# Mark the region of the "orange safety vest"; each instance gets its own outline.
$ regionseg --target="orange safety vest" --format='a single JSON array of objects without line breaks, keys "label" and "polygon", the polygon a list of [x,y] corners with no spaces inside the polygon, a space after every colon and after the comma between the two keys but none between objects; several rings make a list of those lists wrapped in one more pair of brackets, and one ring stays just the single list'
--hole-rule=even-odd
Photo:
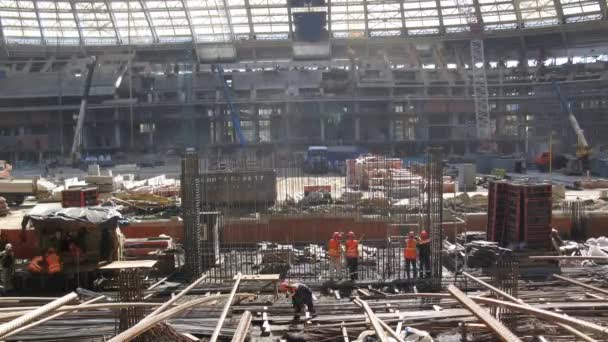
[{"label": "orange safety vest", "polygon": [[337,240],[332,238],[332,239],[329,240],[328,247],[328,253],[330,257],[340,257],[341,253],[340,248],[340,242]]},{"label": "orange safety vest", "polygon": [[41,273],[43,269],[44,268],[40,265],[43,261],[43,260],[42,256],[35,256],[28,265],[27,268],[30,272],[37,273]]},{"label": "orange safety vest", "polygon": [[349,240],[351,239],[347,240],[345,244],[346,246],[346,257],[349,258],[354,258],[358,257],[358,241],[356,240]]},{"label": "orange safety vest", "polygon": [[47,254],[46,259],[48,266],[48,273],[51,274],[59,273],[61,270],[61,264],[60,259],[58,255],[54,253],[49,253],[51,254]]},{"label": "orange safety vest", "polygon": [[416,260],[417,256],[416,250],[417,244],[416,240],[413,238],[408,238],[406,241],[406,246],[404,250],[404,255],[405,259],[412,260]]}]

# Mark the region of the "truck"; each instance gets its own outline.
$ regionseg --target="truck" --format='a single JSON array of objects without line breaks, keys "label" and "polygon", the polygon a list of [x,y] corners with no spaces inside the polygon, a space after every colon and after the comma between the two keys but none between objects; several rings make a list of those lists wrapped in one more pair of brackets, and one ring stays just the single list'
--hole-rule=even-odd
[{"label": "truck", "polygon": [[37,190],[37,179],[0,179],[0,196],[5,198],[9,204],[21,205],[24,201],[26,197],[36,195],[38,191]]},{"label": "truck", "polygon": [[4,160],[0,160],[0,179],[7,178],[11,177],[10,176],[10,172],[12,169],[12,167],[8,162]]},{"label": "truck", "polygon": [[353,159],[363,154],[367,153],[367,150],[356,146],[339,145],[341,146],[309,146],[306,155],[303,165],[303,171],[307,173],[316,174],[324,174],[330,172],[344,173],[346,168],[344,163],[348,159]]}]

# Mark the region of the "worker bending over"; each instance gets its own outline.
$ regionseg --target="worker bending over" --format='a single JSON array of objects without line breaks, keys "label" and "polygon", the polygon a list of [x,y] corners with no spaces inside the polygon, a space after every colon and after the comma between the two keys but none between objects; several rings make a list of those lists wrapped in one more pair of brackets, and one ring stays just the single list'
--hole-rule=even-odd
[{"label": "worker bending over", "polygon": [[412,278],[411,277],[410,272],[410,268],[413,267],[413,277],[416,278],[417,274],[417,264],[416,266],[417,258],[417,241],[413,231],[410,231],[406,239],[404,252],[404,256],[406,267],[406,274],[408,279]]},{"label": "worker bending over", "polygon": [[314,316],[315,312],[313,302],[313,297],[312,292],[306,285],[299,283],[289,283],[285,281],[280,284],[279,291],[286,294],[287,296],[291,297],[294,310],[294,321],[299,320],[299,316],[305,304],[308,311]]},{"label": "worker bending over", "polygon": [[329,267],[330,275],[330,279],[333,280],[335,274],[337,277],[337,279],[340,279],[342,274],[342,261],[341,257],[342,255],[341,234],[338,232],[334,232],[332,237],[328,243]]},{"label": "worker bending over", "polygon": [[[420,240],[418,244],[419,259],[420,267],[420,275],[419,273],[420,278],[427,277],[431,276],[430,264],[431,266],[430,257],[430,242],[429,235],[424,229],[420,234]],[[415,274],[415,268],[414,271]]]},{"label": "worker bending over", "polygon": [[1,275],[2,285],[2,292],[8,291],[13,289],[13,278],[15,270],[15,258],[11,243],[6,243],[2,252],[0,252],[0,265],[2,269]]},{"label": "worker bending over", "polygon": [[346,258],[350,279],[354,281],[358,279],[358,269],[359,245],[359,241],[355,239],[355,235],[353,231],[349,231],[347,235],[347,240],[345,244],[346,250]]}]

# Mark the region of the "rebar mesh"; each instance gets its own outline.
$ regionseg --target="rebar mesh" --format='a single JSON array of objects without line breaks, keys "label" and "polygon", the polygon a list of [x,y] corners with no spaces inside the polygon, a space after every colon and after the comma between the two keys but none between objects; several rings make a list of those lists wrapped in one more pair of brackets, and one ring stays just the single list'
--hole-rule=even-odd
[{"label": "rebar mesh", "polygon": [[201,206],[201,188],[199,176],[199,161],[197,152],[191,150],[187,150],[182,161],[182,171],[181,188],[182,206],[185,235],[184,247],[185,251],[185,267],[188,275],[194,279],[200,277],[203,271],[202,258],[202,249],[201,220],[200,216]]},{"label": "rebar mesh", "polygon": [[222,281],[231,279],[235,274],[279,273],[285,277],[310,281],[331,279],[326,244],[334,232],[354,231],[363,246],[360,252],[359,279],[374,280],[405,279],[404,240],[410,230],[418,234],[425,228],[431,235],[434,261],[432,275],[440,285],[441,269],[441,237],[443,172],[441,150],[433,150],[423,157],[393,158],[381,155],[354,156],[343,161],[327,159],[327,164],[306,165],[312,161],[305,154],[289,153],[254,154],[239,151],[231,155],[204,155],[199,162],[202,212],[216,212],[222,221],[217,233],[219,243],[215,266],[209,270],[209,281]]},{"label": "rebar mesh", "polygon": [[[143,301],[143,293],[144,287],[142,269],[121,269],[118,274],[118,301],[123,303],[128,302],[138,302]],[[139,307],[129,307],[127,308],[123,308],[118,311],[118,324],[116,328],[117,333],[123,332],[138,323],[144,316],[143,308]]]}]

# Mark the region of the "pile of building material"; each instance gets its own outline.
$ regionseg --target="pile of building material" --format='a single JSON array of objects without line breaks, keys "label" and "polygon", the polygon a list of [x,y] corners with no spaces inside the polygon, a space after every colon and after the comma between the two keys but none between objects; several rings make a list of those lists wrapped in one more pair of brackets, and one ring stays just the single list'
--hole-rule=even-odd
[{"label": "pile of building material", "polygon": [[131,180],[126,180],[122,182],[122,188],[129,193],[148,194],[152,194],[164,197],[171,197],[178,196],[180,192],[180,184],[179,180],[168,178],[164,175],[159,176],[139,181]]},{"label": "pile of building material", "polygon": [[115,191],[114,182],[114,177],[110,175],[104,176],[99,175],[93,176],[90,175],[85,177],[85,181],[88,185],[93,186],[98,188],[99,193],[111,193]]},{"label": "pile of building material", "polygon": [[590,178],[586,178],[575,182],[576,185],[582,189],[604,189],[608,188],[608,179]]},{"label": "pile of building material", "polygon": [[366,190],[373,186],[378,185],[373,182],[377,182],[379,178],[383,179],[389,169],[403,169],[403,160],[396,158],[386,158],[381,156],[367,155],[363,155],[356,159],[346,161],[347,169],[346,173],[347,175],[346,180],[348,187],[355,189],[361,189]]}]

